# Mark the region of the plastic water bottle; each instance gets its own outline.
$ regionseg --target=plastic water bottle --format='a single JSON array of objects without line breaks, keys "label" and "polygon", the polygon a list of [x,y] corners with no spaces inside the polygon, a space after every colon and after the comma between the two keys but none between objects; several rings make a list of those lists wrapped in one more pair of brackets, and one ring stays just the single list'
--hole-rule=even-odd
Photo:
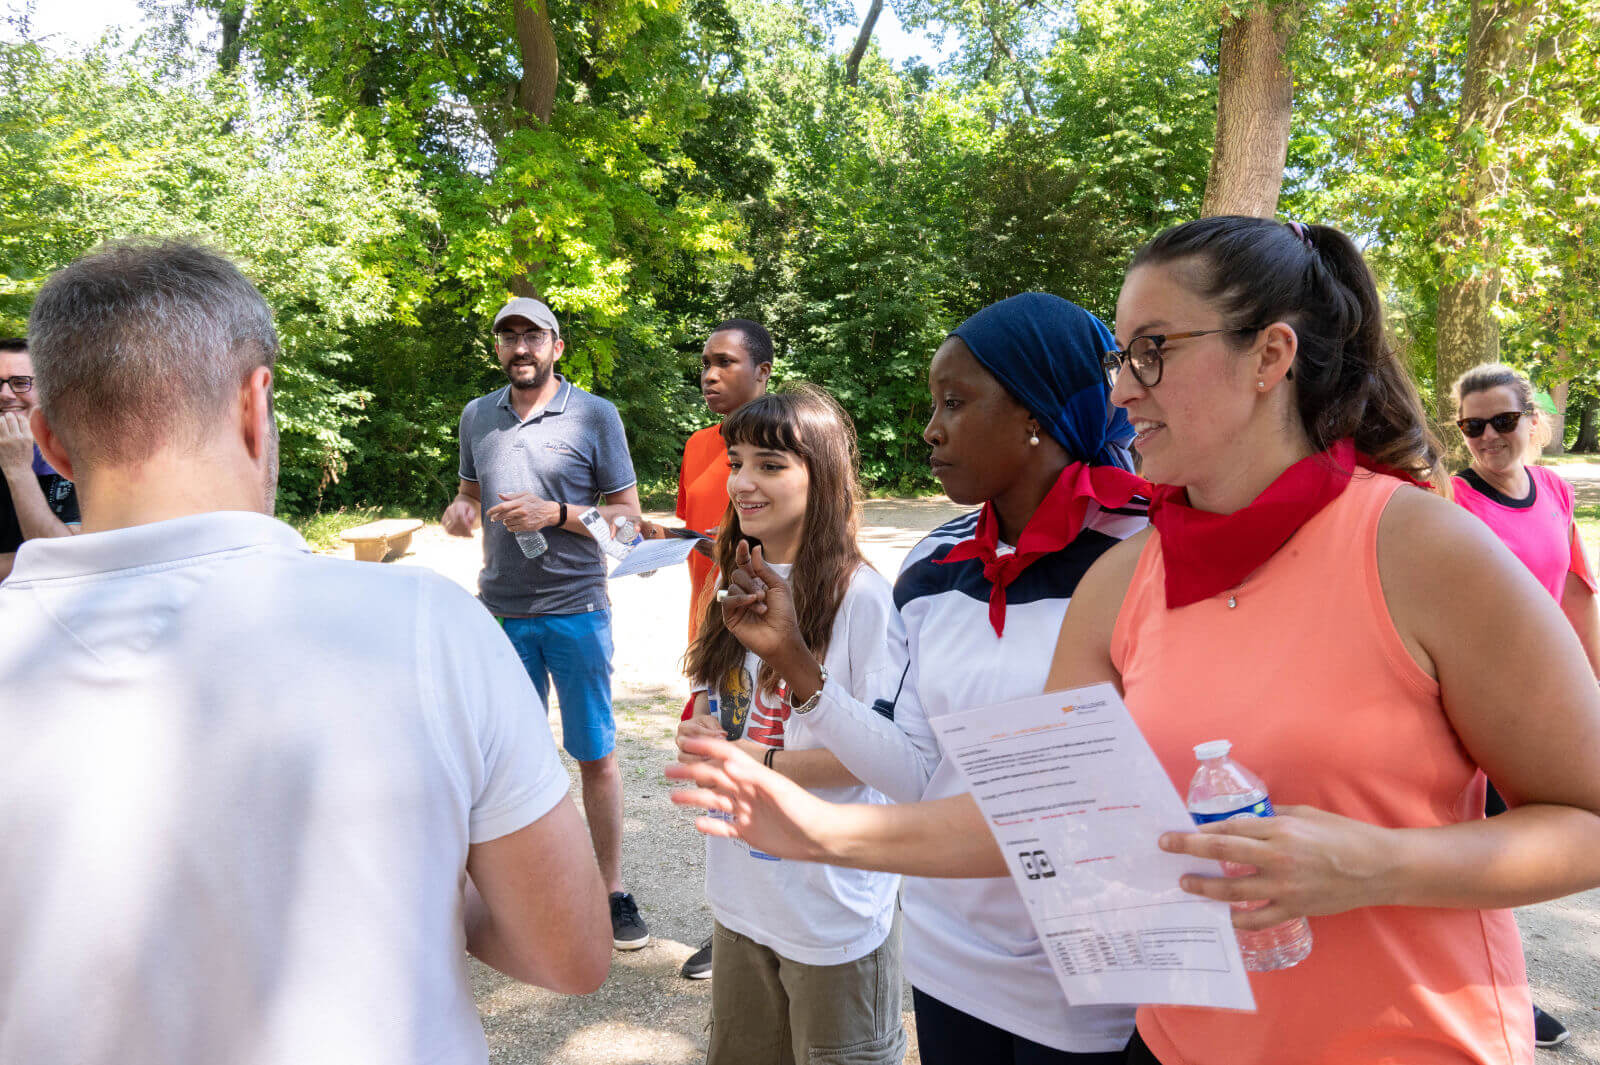
[{"label": "plastic water bottle", "polygon": [[[620,557],[624,557],[644,541],[638,524],[631,516],[623,515],[615,519],[614,530],[612,534],[613,541],[623,549]],[[652,570],[638,574],[642,578],[652,576],[658,571]]]},{"label": "plastic water bottle", "polygon": [[[1186,804],[1193,820],[1198,825],[1240,817],[1272,817],[1273,809],[1266,787],[1256,775],[1228,757],[1231,741],[1215,740],[1195,746],[1194,751],[1200,762],[1190,784]],[[1246,970],[1254,972],[1265,972],[1292,967],[1306,958],[1312,949],[1312,935],[1305,918],[1297,918],[1266,929],[1254,931],[1235,930]],[[1224,873],[1229,876],[1249,875],[1256,870],[1250,866],[1224,861]],[[1238,910],[1253,910],[1269,905],[1264,901],[1233,903]]]},{"label": "plastic water bottle", "polygon": [[630,548],[642,542],[642,535],[638,524],[630,517],[626,515],[615,518],[613,538],[618,543]]},{"label": "plastic water bottle", "polygon": [[548,550],[548,541],[540,530],[525,530],[513,532],[517,543],[523,554],[530,559],[537,558]]},{"label": "plastic water bottle", "polygon": [[[534,559],[542,555],[548,550],[548,542],[540,530],[511,531],[525,558]],[[506,476],[504,491],[508,494],[527,493],[533,491],[531,483],[518,476]]]}]

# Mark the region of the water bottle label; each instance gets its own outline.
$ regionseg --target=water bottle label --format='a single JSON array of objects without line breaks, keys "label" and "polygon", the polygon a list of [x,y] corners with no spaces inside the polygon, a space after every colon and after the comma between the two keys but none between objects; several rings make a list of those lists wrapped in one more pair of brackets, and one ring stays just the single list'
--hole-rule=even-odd
[{"label": "water bottle label", "polygon": [[1273,809],[1270,798],[1264,798],[1258,802],[1221,813],[1201,813],[1191,812],[1191,816],[1196,825],[1201,825],[1228,820],[1236,817],[1251,816],[1263,818],[1274,816]]}]

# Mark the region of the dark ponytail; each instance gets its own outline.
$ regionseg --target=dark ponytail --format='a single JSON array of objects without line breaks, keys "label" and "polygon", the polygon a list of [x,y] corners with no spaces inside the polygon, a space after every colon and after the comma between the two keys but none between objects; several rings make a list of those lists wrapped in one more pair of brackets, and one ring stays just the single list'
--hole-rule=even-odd
[{"label": "dark ponytail", "polygon": [[1380,463],[1442,485],[1441,447],[1432,433],[1415,386],[1388,340],[1376,283],[1358,248],[1335,227],[1281,223],[1253,217],[1219,216],[1182,224],[1163,231],[1135,255],[1129,269],[1144,265],[1172,265],[1195,292],[1218,307],[1229,327],[1245,331],[1244,343],[1254,338],[1254,331],[1281,320],[1293,328],[1299,341],[1291,375],[1301,423],[1313,446],[1321,451],[1343,437],[1353,437],[1358,449]]}]

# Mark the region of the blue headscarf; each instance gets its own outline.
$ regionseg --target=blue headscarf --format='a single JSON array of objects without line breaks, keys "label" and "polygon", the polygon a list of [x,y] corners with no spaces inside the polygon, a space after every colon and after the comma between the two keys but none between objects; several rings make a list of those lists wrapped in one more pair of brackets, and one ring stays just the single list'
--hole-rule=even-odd
[{"label": "blue headscarf", "polygon": [[1102,362],[1104,353],[1116,347],[1112,334],[1098,318],[1065,299],[1042,292],[1029,292],[1000,301],[976,312],[950,334],[962,339],[976,358],[1075,460],[1133,470],[1132,458],[1127,446],[1135,434],[1124,411],[1109,404],[1110,387]]}]

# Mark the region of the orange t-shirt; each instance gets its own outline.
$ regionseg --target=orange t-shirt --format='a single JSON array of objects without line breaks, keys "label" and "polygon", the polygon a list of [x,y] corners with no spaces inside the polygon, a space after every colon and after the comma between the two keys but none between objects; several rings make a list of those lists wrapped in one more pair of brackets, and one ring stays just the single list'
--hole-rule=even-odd
[{"label": "orange t-shirt", "polygon": [[[1485,778],[1459,741],[1441,705],[1439,684],[1414,663],[1391,619],[1379,580],[1376,548],[1379,517],[1401,482],[1390,476],[1361,474],[1237,589],[1172,611],[1165,607],[1162,539],[1152,534],[1143,551],[1112,633],[1112,661],[1123,677],[1126,702],[1181,795],[1198,765],[1191,748],[1204,740],[1229,739],[1239,760],[1265,780],[1275,805],[1305,804],[1387,827],[1436,827],[1483,817]],[[1309,918],[1314,947],[1307,960],[1288,970],[1249,974],[1258,1012],[1159,1006],[1139,1010],[1139,1032],[1162,1065],[1469,1065],[1532,1065],[1532,1009],[1518,930],[1510,911],[1390,906]]]},{"label": "orange t-shirt", "polygon": [[[680,468],[676,515],[691,529],[714,536],[728,508],[728,481],[727,450],[720,432],[720,423],[696,431],[686,443]],[[691,592],[689,640],[696,637],[703,597],[716,571],[715,563],[697,551],[688,557]]]}]

